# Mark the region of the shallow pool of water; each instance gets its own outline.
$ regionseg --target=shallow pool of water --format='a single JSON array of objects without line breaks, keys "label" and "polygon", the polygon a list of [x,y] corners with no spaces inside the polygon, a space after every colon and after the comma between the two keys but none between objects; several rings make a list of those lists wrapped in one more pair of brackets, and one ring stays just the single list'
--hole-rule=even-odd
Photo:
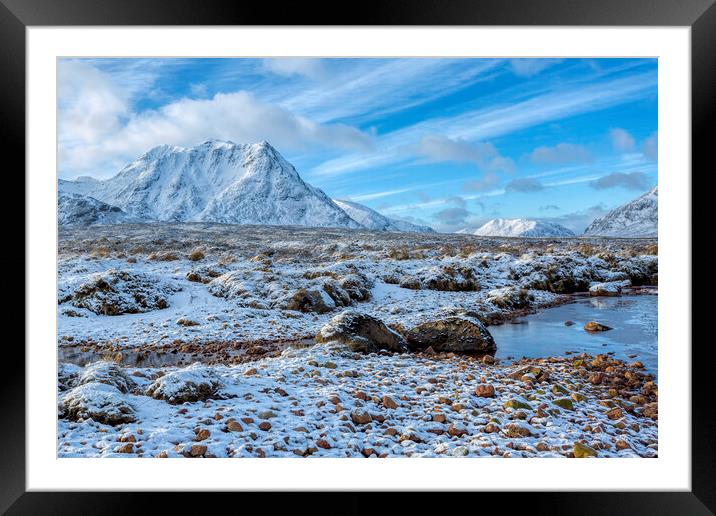
[{"label": "shallow pool of water", "polygon": [[[614,357],[630,362],[640,360],[651,374],[657,375],[657,315],[658,295],[632,295],[612,298],[602,297],[578,299],[574,302],[545,310],[502,325],[488,327],[497,344],[496,357],[504,359],[508,358],[562,356],[567,352],[596,354],[612,352]],[[613,328],[606,332],[590,333],[582,328],[587,321],[597,321]],[[565,321],[573,321],[574,325],[566,326]]]}]

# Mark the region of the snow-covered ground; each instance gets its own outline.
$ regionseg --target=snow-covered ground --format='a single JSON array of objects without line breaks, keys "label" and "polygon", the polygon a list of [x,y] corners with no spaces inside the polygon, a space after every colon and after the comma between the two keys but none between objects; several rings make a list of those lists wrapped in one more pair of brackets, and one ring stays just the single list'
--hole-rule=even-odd
[{"label": "snow-covered ground", "polygon": [[[343,309],[372,315],[402,335],[421,323],[453,317],[475,318],[489,326],[519,314],[567,301],[572,292],[615,293],[611,286],[656,284],[658,264],[655,240],[555,239],[495,239],[465,235],[407,234],[336,229],[205,224],[159,224],[60,229],[58,295],[60,370],[58,455],[63,456],[111,456],[121,451],[144,456],[353,456],[372,455],[563,456],[574,452],[575,442],[585,443],[602,456],[656,456],[655,388],[639,367],[614,362],[597,384],[588,378],[610,366],[590,358],[535,359],[520,365],[484,363],[478,357],[440,353],[356,354],[332,342],[309,346],[319,329]],[[103,356],[124,366],[102,374],[67,362],[90,363]],[[162,392],[182,392],[185,387],[199,396],[178,405]],[[526,365],[547,372],[547,376],[528,372],[509,379],[509,374]],[[475,396],[478,385],[493,385],[494,397]],[[555,399],[572,398],[571,409],[553,405]],[[513,398],[526,404],[522,409],[504,408]],[[157,352],[183,360],[156,359]]]}]

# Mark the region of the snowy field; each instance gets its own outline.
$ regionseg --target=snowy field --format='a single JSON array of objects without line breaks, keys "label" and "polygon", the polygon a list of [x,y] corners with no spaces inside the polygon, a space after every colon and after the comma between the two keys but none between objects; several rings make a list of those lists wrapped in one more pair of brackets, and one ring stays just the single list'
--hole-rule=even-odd
[{"label": "snowy field", "polygon": [[[496,363],[488,326],[572,300],[573,293],[615,297],[625,288],[657,284],[656,240],[578,238],[500,239],[461,235],[374,232],[325,228],[237,226],[201,223],[59,228],[58,289],[58,455],[62,457],[143,456],[147,457],[394,456],[657,456],[657,387],[639,363],[625,364],[608,355],[551,357]],[[340,325],[344,313],[362,317],[360,324]]]}]

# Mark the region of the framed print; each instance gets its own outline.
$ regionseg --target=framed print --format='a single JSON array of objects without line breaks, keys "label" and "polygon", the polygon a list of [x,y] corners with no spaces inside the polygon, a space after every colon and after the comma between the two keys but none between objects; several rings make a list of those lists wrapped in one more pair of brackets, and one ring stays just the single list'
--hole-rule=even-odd
[{"label": "framed print", "polygon": [[665,513],[711,514],[714,508],[713,424],[705,350],[692,343],[692,167],[706,158],[705,128],[712,116],[715,8],[707,1],[618,4],[517,2],[509,8],[493,2],[376,6],[341,20],[290,7],[278,14],[226,4],[113,3],[65,2],[60,5],[2,0],[3,140],[20,164],[7,174],[25,187],[26,353],[15,347],[14,367],[3,378],[9,425],[4,426],[3,503],[9,513],[77,512],[91,502],[128,512],[134,495],[90,491],[533,491],[523,495],[552,514],[571,513],[576,502],[588,514]]}]

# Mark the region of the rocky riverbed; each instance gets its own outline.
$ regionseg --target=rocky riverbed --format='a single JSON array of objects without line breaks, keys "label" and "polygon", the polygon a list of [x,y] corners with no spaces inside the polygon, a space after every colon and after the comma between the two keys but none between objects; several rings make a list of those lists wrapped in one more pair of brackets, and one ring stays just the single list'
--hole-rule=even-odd
[{"label": "rocky riverbed", "polygon": [[163,224],[60,229],[58,295],[58,456],[225,457],[316,456],[348,457],[439,456],[562,457],[657,456],[657,385],[640,362],[625,363],[608,355],[577,355],[498,361],[489,328],[515,317],[571,301],[573,294],[620,296],[623,289],[657,284],[658,262],[654,240],[554,239],[488,239],[462,235],[398,234],[326,229],[247,227],[199,224]]}]

